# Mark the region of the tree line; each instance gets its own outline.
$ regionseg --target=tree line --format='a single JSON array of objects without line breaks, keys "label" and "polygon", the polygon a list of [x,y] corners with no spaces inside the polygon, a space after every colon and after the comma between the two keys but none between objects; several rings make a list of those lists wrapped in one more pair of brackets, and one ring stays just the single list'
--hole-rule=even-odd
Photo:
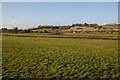
[{"label": "tree line", "polygon": [[[1,31],[4,33],[33,33],[33,30],[42,29],[50,29],[54,31],[55,33],[55,31],[59,31],[61,29],[70,29],[71,27],[78,26],[88,27],[92,27],[100,29],[104,27],[102,26],[97,25],[99,24],[90,24],[86,23],[82,24],[81,23],[77,23],[75,24],[63,26],[61,26],[57,25],[59,26],[49,25],[39,25],[39,26],[35,28],[21,29],[17,28],[19,27],[13,27],[13,29],[2,28]],[[48,31],[46,30],[44,31],[40,32],[42,33],[48,33]],[[108,25],[108,24],[107,23],[107,25]],[[116,25],[116,24],[115,23],[115,25]]]}]

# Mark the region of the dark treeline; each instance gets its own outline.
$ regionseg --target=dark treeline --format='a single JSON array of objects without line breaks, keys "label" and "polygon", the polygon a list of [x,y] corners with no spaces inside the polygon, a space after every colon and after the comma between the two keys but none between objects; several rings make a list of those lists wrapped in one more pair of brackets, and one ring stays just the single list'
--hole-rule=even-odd
[{"label": "dark treeline", "polygon": [[77,26],[82,26],[93,27],[97,27],[99,25],[97,24],[87,24],[89,23],[80,24],[76,23],[78,24],[72,24],[72,27]]},{"label": "dark treeline", "polygon": [[47,25],[40,25],[35,29],[43,29],[47,28],[56,29],[62,28],[63,29],[68,29],[72,26],[69,25],[65,26],[59,26]]},{"label": "dark treeline", "polygon": [[18,29],[18,27],[13,27],[13,29],[2,28],[2,32],[5,33],[32,33],[32,29],[23,29],[25,30],[21,29]]}]

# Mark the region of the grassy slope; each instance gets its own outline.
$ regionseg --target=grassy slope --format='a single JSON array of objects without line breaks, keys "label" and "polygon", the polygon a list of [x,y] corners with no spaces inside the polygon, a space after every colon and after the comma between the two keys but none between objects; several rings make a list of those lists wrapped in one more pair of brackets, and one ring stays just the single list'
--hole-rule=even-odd
[{"label": "grassy slope", "polygon": [[96,40],[76,39],[71,39],[55,38],[57,39],[51,38],[36,38],[16,37],[9,37],[3,36],[3,55],[2,53],[3,59],[3,77],[23,78],[29,78],[27,77],[34,78],[41,78],[39,77],[46,78],[51,78],[58,77],[58,78],[62,77],[71,78],[75,78],[77,77],[83,79],[87,78],[91,78],[92,80],[95,78],[110,78],[114,79],[118,77],[117,66],[117,62],[118,58],[117,57],[118,51],[117,42],[119,41],[109,40]]},{"label": "grassy slope", "polygon": [[91,31],[96,29],[93,27],[80,26],[74,26],[76,27],[72,27],[69,29],[77,30],[77,28],[82,28],[82,30],[90,30]]},{"label": "grassy slope", "polygon": [[[68,29],[68,31],[72,29],[73,30],[80,30],[78,29],[76,28],[82,28],[83,32],[85,30],[92,31],[99,30],[97,29],[96,29],[93,27],[80,26],[73,26],[75,27],[70,27],[72,28]],[[44,32],[46,30],[49,32],[52,32],[50,28],[46,28],[46,29],[39,29],[33,30],[33,32],[37,31],[42,32],[40,31]],[[104,26],[102,27],[107,29],[105,30],[111,29],[109,28],[118,29],[118,26]],[[64,30],[63,31],[64,33]]]}]

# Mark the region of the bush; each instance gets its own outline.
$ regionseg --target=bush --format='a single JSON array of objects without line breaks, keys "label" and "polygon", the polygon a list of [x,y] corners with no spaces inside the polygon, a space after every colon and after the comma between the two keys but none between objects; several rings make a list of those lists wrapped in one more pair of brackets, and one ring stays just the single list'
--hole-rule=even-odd
[{"label": "bush", "polygon": [[44,33],[48,33],[47,29],[46,31],[45,29]]},{"label": "bush", "polygon": [[40,33],[43,33],[43,31],[40,31]]}]

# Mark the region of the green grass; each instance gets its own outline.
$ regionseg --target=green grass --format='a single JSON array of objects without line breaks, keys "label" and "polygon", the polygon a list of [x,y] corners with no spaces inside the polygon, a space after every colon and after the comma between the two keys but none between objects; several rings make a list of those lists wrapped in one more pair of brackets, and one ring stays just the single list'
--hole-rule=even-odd
[{"label": "green grass", "polygon": [[46,36],[51,37],[56,37],[54,36],[58,37],[62,37],[60,36],[65,37],[83,37],[81,36],[86,37],[100,38],[117,38],[118,40],[118,33],[109,34],[103,33],[65,33],[61,35],[53,35],[49,33],[43,33],[45,34],[41,33],[20,33],[16,34],[10,33],[3,33],[3,35],[14,35],[20,37],[18,36],[29,37],[35,37],[44,36],[48,37]]},{"label": "green grass", "polygon": [[119,78],[118,67],[118,41],[116,40],[97,40],[77,39],[57,38],[41,38],[23,37],[3,36],[3,46],[2,55],[3,63],[2,67],[3,69],[2,73],[3,78],[51,78],[63,78],[61,79],[68,78],[73,79],[77,78],[82,79],[89,79],[93,80],[98,79],[117,79]]},{"label": "green grass", "polygon": [[118,38],[118,33],[109,34],[103,33],[73,33],[75,34],[71,33],[67,33],[63,35],[74,36],[89,36],[93,37],[91,36],[96,37],[114,37]]}]

